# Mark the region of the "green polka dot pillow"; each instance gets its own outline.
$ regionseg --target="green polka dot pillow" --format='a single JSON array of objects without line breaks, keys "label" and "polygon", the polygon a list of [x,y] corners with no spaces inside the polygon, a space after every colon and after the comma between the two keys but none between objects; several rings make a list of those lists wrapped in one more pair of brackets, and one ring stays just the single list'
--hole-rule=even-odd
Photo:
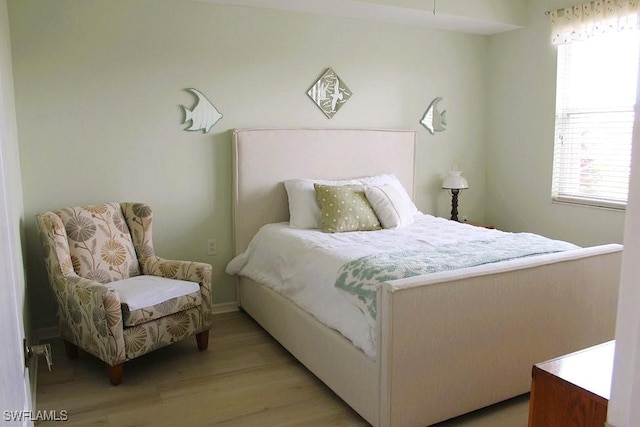
[{"label": "green polka dot pillow", "polygon": [[321,229],[326,232],[368,231],[381,229],[381,225],[377,217],[365,195],[365,186],[361,185],[352,185],[336,186],[317,184],[317,182],[314,186],[316,193],[316,199],[321,211]]}]

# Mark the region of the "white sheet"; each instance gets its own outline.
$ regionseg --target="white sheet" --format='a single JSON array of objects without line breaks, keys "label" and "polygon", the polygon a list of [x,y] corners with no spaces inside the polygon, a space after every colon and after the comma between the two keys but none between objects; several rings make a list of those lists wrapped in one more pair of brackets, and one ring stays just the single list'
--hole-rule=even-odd
[{"label": "white sheet", "polygon": [[458,243],[493,233],[504,234],[505,232],[460,223],[424,214],[416,214],[414,224],[403,228],[361,232],[335,233],[324,233],[318,230],[292,228],[286,223],[268,224],[262,227],[250,243],[247,250],[233,259],[226,267],[227,274],[239,274],[266,285],[288,298],[326,325],[337,330],[349,339],[369,357],[376,358],[375,330],[368,324],[360,309],[349,300],[343,291],[334,286],[338,270],[346,262],[375,253],[425,248]]},{"label": "white sheet", "polygon": [[149,275],[140,275],[121,280],[110,282],[104,285],[117,290],[121,303],[128,306],[129,311],[132,311],[153,306],[172,299],[199,291],[199,284],[194,282]]}]

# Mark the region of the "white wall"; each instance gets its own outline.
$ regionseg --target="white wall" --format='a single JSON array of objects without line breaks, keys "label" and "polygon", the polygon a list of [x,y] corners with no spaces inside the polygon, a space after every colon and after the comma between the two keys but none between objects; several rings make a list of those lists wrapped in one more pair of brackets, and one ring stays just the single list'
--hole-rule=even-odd
[{"label": "white wall", "polygon": [[614,242],[625,243],[616,335],[616,351],[613,382],[608,421],[614,427],[632,427],[640,424],[640,414],[637,402],[640,397],[640,318],[637,308],[640,297],[639,268],[637,260],[640,255],[640,232],[637,211],[640,200],[640,157],[637,152],[640,133],[637,122],[634,143],[634,161],[629,206],[626,212],[565,205],[550,203],[555,101],[556,50],[550,43],[550,26],[546,10],[577,4],[572,0],[536,0],[527,2],[527,21],[524,29],[493,36],[489,44],[489,107],[490,111],[487,136],[486,218],[503,229],[532,231],[586,245]]},{"label": "white wall", "polygon": [[[106,200],[136,200],[149,202],[154,209],[154,238],[157,251],[161,256],[211,262],[214,267],[214,303],[235,300],[233,280],[222,272],[231,255],[231,161],[229,129],[239,127],[369,127],[414,129],[418,132],[416,194],[418,208],[447,217],[451,198],[439,188],[441,176],[457,163],[472,186],[460,196],[460,214],[478,221],[484,220],[486,112],[487,104],[486,77],[487,37],[396,24],[176,0],[8,0],[9,9],[28,254],[30,292],[34,305],[35,327],[55,325],[54,301],[49,291],[33,217],[38,211]],[[330,121],[306,96],[306,91],[326,68],[331,66],[355,94]],[[206,94],[225,116],[208,134],[185,132],[179,104],[193,105],[194,97],[182,89],[194,86]],[[447,131],[431,136],[418,122],[434,97],[443,96],[449,125]],[[220,255],[206,257],[206,239],[217,238]]]},{"label": "white wall", "polygon": [[632,168],[629,202],[625,224],[623,263],[621,275],[621,286],[618,305],[618,312],[616,324],[616,345],[614,361],[614,369],[611,393],[608,409],[608,421],[612,427],[631,427],[640,425],[640,407],[638,403],[640,399],[640,312],[637,305],[640,300],[640,265],[638,261],[640,257],[640,83],[637,88],[636,99],[636,110],[634,132]]},{"label": "white wall", "polygon": [[[21,232],[23,215],[21,178],[19,164],[11,59],[6,0],[0,0],[0,300],[3,304],[0,316],[0,366],[0,411],[10,410],[14,411],[29,410],[31,406],[29,370],[25,368],[22,342],[25,337],[32,343],[31,338],[26,332],[29,326],[26,296]],[[34,381],[35,375],[30,379]]]},{"label": "white wall", "polygon": [[0,117],[0,136],[4,142],[4,149],[2,154],[5,174],[7,180],[6,185],[9,192],[7,196],[11,202],[9,215],[12,221],[11,227],[14,234],[16,279],[18,283],[18,298],[21,305],[25,305],[25,283],[23,259],[23,248],[20,242],[23,240],[22,223],[24,216],[22,198],[23,199],[18,141],[17,136],[15,103],[9,29],[7,14],[7,5],[5,0],[0,3],[0,97],[2,117]]},{"label": "white wall", "polygon": [[487,138],[486,216],[488,221],[503,229],[514,231],[526,230],[569,241],[585,246],[613,242],[622,243],[625,212],[551,203],[551,185],[555,104],[556,48],[550,44],[550,29],[549,18],[544,12],[551,9],[576,4],[575,0],[536,0],[527,2],[527,20],[523,29],[492,36],[489,44],[488,93],[486,105],[489,110]]}]

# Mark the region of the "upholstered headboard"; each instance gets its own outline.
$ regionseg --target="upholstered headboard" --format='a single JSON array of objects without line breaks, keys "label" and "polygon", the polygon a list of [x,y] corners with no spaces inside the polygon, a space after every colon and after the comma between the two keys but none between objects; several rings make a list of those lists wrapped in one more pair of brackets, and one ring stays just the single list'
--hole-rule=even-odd
[{"label": "upholstered headboard", "polygon": [[288,201],[283,181],[287,179],[303,178],[320,179],[343,179],[390,173],[395,174],[412,197],[414,193],[415,132],[406,130],[339,129],[242,129],[232,131],[233,168],[233,221],[235,254],[244,251],[252,237],[263,224],[289,221]]}]

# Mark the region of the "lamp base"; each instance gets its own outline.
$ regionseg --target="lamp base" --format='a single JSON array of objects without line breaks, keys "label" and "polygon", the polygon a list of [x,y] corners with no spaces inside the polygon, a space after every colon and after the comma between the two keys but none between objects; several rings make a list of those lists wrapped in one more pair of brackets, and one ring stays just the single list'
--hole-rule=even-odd
[{"label": "lamp base", "polygon": [[451,221],[452,220],[459,222],[458,215],[458,197],[460,190],[458,189],[453,189],[451,190],[452,198]]}]

